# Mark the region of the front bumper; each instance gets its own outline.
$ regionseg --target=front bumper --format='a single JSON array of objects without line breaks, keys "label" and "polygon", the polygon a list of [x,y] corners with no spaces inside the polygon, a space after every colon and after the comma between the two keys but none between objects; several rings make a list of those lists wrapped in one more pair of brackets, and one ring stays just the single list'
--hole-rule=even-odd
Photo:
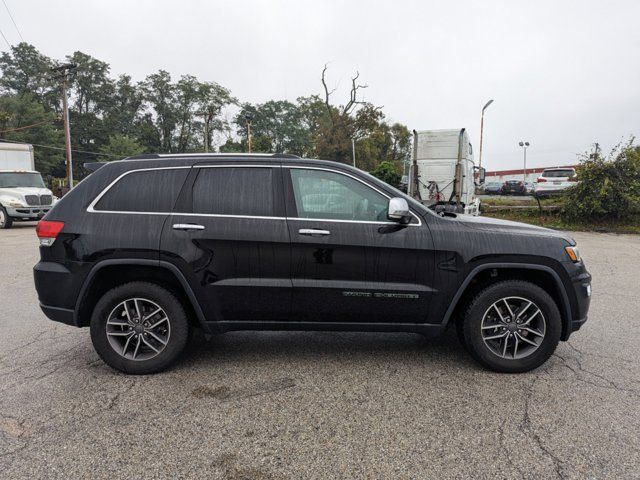
[{"label": "front bumper", "polygon": [[6,210],[9,217],[19,220],[37,220],[42,218],[52,207],[51,205],[44,205],[40,206],[14,207],[5,207]]},{"label": "front bumper", "polygon": [[580,329],[587,321],[592,292],[591,282],[592,278],[588,272],[583,262],[575,263],[569,262],[565,262],[565,268],[572,273],[571,277],[572,297],[570,300],[571,312],[572,313],[570,321],[565,330],[562,340],[567,340],[570,334]]}]

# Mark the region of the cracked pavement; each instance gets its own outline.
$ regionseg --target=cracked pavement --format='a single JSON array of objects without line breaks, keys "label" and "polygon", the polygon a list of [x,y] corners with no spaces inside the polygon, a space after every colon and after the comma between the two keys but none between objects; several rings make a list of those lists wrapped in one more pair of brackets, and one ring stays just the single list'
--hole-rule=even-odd
[{"label": "cracked pavement", "polygon": [[0,270],[2,277],[0,316],[0,478],[209,478],[232,479],[327,478],[528,478],[640,478],[640,363],[637,356],[640,334],[638,283],[640,279],[640,236],[573,233],[594,279],[590,320],[542,367],[525,375],[500,375],[480,369],[464,352],[452,332],[434,341],[410,334],[312,333],[230,333],[206,341],[198,336],[176,368],[158,375],[137,377],[120,374],[104,365],[92,349],[88,329],[77,329],[48,321],[39,309],[30,270],[39,257],[33,225],[17,225],[13,230],[0,231]]}]

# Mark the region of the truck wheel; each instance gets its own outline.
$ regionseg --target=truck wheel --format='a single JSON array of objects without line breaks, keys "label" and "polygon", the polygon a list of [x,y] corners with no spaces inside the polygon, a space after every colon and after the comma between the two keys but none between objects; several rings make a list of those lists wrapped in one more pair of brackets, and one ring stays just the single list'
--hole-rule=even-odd
[{"label": "truck wheel", "polygon": [[95,306],[91,319],[90,328],[92,342],[97,353],[107,364],[116,369],[129,374],[146,374],[158,372],[167,368],[177,359],[184,349],[190,336],[190,324],[181,303],[171,292],[156,284],[144,282],[132,282],[117,287],[105,293]]},{"label": "truck wheel", "polygon": [[0,229],[10,229],[13,223],[13,220],[7,213],[4,207],[0,205]]},{"label": "truck wheel", "polygon": [[549,294],[537,285],[522,280],[507,280],[489,286],[476,295],[467,307],[462,324],[462,339],[471,356],[484,366],[495,371],[511,373],[526,372],[543,364],[555,351],[561,335],[561,317],[556,304]]}]

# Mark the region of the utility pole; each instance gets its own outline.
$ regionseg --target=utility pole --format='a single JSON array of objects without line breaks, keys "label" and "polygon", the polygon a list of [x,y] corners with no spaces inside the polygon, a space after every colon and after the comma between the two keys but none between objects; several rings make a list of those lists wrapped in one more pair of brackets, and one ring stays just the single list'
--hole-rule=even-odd
[{"label": "utility pole", "polygon": [[523,149],[524,153],[524,160],[523,179],[523,183],[526,183],[526,153],[527,149],[530,145],[531,144],[527,141],[523,142],[524,141],[520,141],[519,144]]},{"label": "utility pole", "polygon": [[483,129],[484,117],[484,113],[487,108],[494,100],[492,99],[486,103],[482,109],[481,118],[480,139],[479,156],[479,160],[478,167],[481,168],[482,166],[482,162],[483,140]]},{"label": "utility pole", "polygon": [[353,166],[356,167],[356,163],[355,148],[355,140],[352,136],[351,140],[352,144],[352,152]]},{"label": "utility pole", "polygon": [[208,111],[203,111],[195,112],[195,116],[202,116],[204,123],[204,147],[205,153],[209,153],[209,123],[212,118],[212,113],[211,109],[206,110]]},{"label": "utility pole", "polygon": [[253,114],[247,112],[244,116],[246,121],[247,127],[247,135],[248,153],[252,153],[252,145],[251,126],[251,122],[254,118]]},{"label": "utility pole", "polygon": [[71,63],[67,63],[50,69],[51,71],[60,73],[57,79],[61,79],[63,125],[65,136],[66,169],[69,190],[73,188],[73,169],[70,134],[70,128],[67,93],[67,80],[70,72],[77,67],[77,64]]}]

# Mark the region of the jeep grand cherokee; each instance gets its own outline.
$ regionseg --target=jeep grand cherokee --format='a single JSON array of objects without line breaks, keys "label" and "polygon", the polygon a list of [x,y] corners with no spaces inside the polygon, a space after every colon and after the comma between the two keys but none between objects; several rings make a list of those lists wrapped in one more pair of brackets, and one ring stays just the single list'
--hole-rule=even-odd
[{"label": "jeep grand cherokee", "polygon": [[586,321],[590,298],[590,278],[573,240],[564,233],[518,223],[461,215],[439,216],[392,187],[359,170],[339,163],[278,155],[145,155],[108,163],[80,183],[55,206],[38,225],[41,260],[33,269],[42,311],[52,320],[90,329],[92,343],[103,360],[112,367],[133,374],[157,372],[171,365],[185,348],[194,326],[209,334],[238,330],[329,330],[411,332],[432,336],[455,324],[461,343],[480,364],[500,372],[523,372],[539,366],[549,358],[560,340],[565,340]]}]

